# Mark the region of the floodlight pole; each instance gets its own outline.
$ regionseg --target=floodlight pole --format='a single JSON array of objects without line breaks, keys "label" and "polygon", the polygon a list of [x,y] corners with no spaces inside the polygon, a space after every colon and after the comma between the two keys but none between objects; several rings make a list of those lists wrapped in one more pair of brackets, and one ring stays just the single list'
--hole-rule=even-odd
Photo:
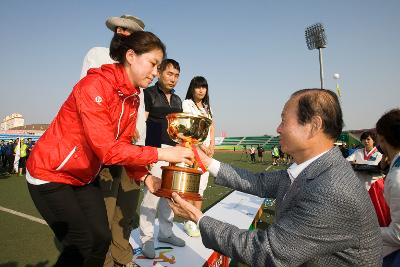
[{"label": "floodlight pole", "polygon": [[320,72],[320,79],[321,89],[325,88],[324,87],[324,80],[323,76],[324,78],[323,69],[323,61],[322,52],[322,48],[318,48],[319,52],[319,56]]},{"label": "floodlight pole", "polygon": [[322,24],[320,23],[316,23],[306,28],[305,33],[306,40],[307,46],[309,50],[318,49],[319,53],[320,74],[320,78],[321,88],[322,90],[324,88],[323,59],[322,53],[322,49],[326,47],[327,42],[324,28]]}]

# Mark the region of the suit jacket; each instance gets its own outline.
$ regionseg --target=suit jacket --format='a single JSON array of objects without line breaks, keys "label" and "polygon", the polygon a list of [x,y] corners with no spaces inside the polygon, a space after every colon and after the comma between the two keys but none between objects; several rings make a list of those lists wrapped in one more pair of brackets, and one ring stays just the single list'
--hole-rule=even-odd
[{"label": "suit jacket", "polygon": [[343,157],[339,149],[333,148],[312,163],[299,174],[292,185],[287,171],[265,172],[256,174],[221,163],[221,167],[215,180],[217,184],[262,197],[276,198],[276,213],[275,222],[265,230],[242,230],[230,224],[219,221],[207,216],[202,217],[199,225],[204,245],[234,259],[252,266],[382,266],[382,242],[376,215],[366,189],[356,176],[350,165]]}]

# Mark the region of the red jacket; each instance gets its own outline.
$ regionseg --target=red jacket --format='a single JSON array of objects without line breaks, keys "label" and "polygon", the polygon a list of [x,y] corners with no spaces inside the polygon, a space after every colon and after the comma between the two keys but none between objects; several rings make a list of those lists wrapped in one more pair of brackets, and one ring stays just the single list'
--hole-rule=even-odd
[{"label": "red jacket", "polygon": [[47,181],[76,185],[80,186],[91,182],[97,175],[102,165],[124,165],[129,176],[137,180],[147,172],[145,165],[156,162],[158,158],[157,149],[152,147],[141,147],[130,144],[136,125],[137,112],[139,104],[139,89],[132,86],[122,65],[118,64],[108,64],[98,68],[89,70],[88,75],[78,82],[47,130],[34,147],[27,162],[27,169],[32,177]]}]

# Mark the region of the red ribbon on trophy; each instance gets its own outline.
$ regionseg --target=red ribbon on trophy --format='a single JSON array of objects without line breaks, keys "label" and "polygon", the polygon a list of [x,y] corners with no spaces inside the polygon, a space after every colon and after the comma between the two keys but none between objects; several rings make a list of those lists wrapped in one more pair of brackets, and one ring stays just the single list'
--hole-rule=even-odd
[{"label": "red ribbon on trophy", "polygon": [[195,159],[197,162],[199,166],[203,173],[205,173],[207,170],[202,162],[200,158],[196,147],[194,146],[196,145],[192,145],[192,150],[194,153]]}]

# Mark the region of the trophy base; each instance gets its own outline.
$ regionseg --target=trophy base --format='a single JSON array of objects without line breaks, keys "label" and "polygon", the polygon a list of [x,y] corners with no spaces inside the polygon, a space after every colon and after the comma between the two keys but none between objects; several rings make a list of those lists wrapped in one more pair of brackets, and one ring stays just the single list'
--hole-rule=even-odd
[{"label": "trophy base", "polygon": [[157,196],[167,198],[171,198],[173,191],[177,193],[183,198],[187,200],[199,201],[203,200],[201,196],[198,192],[199,189],[200,179],[202,172],[196,169],[192,168],[187,168],[175,166],[161,166],[162,172],[162,181],[161,188],[154,194]]}]

